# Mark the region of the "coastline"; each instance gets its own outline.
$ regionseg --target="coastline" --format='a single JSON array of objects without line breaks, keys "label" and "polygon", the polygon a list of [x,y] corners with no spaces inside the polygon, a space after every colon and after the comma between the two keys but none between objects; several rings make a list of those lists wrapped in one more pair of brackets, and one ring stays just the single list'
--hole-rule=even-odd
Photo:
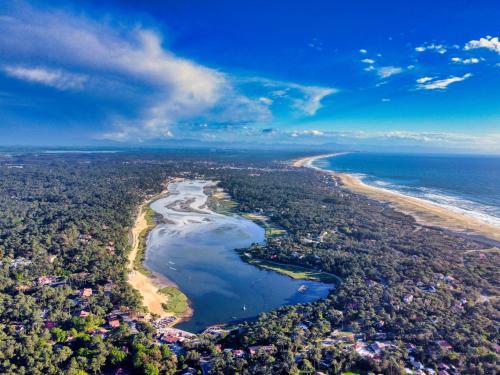
[{"label": "coastline", "polygon": [[292,165],[295,167],[305,167],[315,169],[324,173],[328,173],[339,178],[344,187],[353,192],[362,194],[375,200],[388,203],[396,210],[414,217],[419,224],[440,227],[444,229],[463,234],[484,237],[496,241],[500,241],[500,228],[474,217],[447,209],[435,203],[422,199],[405,195],[400,193],[368,185],[363,182],[358,178],[350,174],[331,171],[319,168],[312,165],[314,161],[322,158],[338,156],[346,153],[333,153],[331,154],[324,154],[302,158],[293,161]]},{"label": "coastline", "polygon": [[176,316],[175,320],[168,325],[173,326],[183,321],[191,316],[193,312],[191,306],[180,316],[177,316],[174,313],[165,311],[162,305],[168,302],[168,297],[164,294],[160,292],[160,289],[166,287],[177,287],[172,281],[161,275],[156,274],[149,270],[149,275],[144,274],[133,268],[139,250],[141,233],[147,231],[146,236],[154,227],[149,227],[146,217],[147,212],[145,209],[150,204],[162,196],[168,193],[168,188],[160,193],[148,199],[139,206],[137,216],[133,226],[130,231],[131,237],[131,250],[128,256],[128,275],[127,279],[129,284],[142,295],[144,305],[149,313],[154,314],[162,318],[172,317]]}]

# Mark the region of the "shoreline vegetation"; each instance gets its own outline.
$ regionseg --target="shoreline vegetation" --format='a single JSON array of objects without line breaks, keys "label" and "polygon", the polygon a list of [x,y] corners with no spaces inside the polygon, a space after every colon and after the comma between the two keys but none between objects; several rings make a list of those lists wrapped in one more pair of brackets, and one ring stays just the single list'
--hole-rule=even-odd
[{"label": "shoreline vegetation", "polygon": [[[320,282],[328,284],[338,284],[342,281],[341,278],[335,275],[296,265],[276,262],[254,257],[244,249],[236,249],[243,261],[256,267],[276,272],[297,280],[304,280]],[[265,230],[265,235],[266,239],[282,236],[287,234],[285,230],[277,227],[269,223],[269,217],[262,214],[254,213],[246,213],[237,211],[238,203],[232,200],[230,196],[215,184],[206,190],[209,197],[207,204],[214,211],[220,214],[227,215],[231,215],[235,214],[262,226]]]},{"label": "shoreline vegetation", "polygon": [[248,263],[261,268],[279,273],[288,276],[293,279],[314,281],[329,284],[338,284],[342,281],[341,278],[333,274],[295,265],[271,261],[252,257],[250,253],[244,252],[240,254],[240,255],[243,260]]},{"label": "shoreline vegetation", "polygon": [[155,218],[155,213],[149,206],[150,204],[168,193],[168,188],[160,193],[149,199],[139,206],[136,220],[131,230],[131,250],[128,257],[128,282],[142,296],[143,304],[149,313],[153,314],[161,318],[165,318],[174,316],[177,318],[169,325],[173,326],[190,317],[192,313],[187,297],[168,279],[149,270],[143,264],[147,247],[146,243],[149,232],[156,226]]},{"label": "shoreline vegetation", "polygon": [[332,153],[330,154],[323,154],[301,158],[292,161],[293,167],[301,167],[312,168],[322,172],[330,174],[339,178],[342,184],[349,190],[355,193],[359,193],[378,201],[389,203],[392,207],[401,212],[412,216],[419,224],[440,227],[444,229],[463,234],[484,237],[496,241],[500,241],[500,228],[476,218],[447,209],[432,202],[383,189],[371,186],[364,183],[358,178],[350,174],[331,171],[326,170],[313,166],[313,162],[319,159],[338,156],[346,153]]}]

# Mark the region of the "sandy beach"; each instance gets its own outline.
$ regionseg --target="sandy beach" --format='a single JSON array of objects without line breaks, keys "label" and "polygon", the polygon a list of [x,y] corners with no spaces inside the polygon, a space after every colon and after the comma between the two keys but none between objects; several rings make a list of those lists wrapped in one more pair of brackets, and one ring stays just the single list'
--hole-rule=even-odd
[{"label": "sandy beach", "polygon": [[313,161],[324,158],[341,155],[340,154],[325,154],[298,159],[293,161],[293,166],[298,167],[308,167],[316,169],[326,173],[330,173],[339,178],[344,186],[349,190],[353,192],[363,194],[373,199],[384,202],[390,203],[392,207],[404,213],[411,215],[421,224],[441,227],[452,231],[485,237],[496,241],[500,241],[500,228],[471,216],[450,210],[426,200],[408,196],[395,192],[367,185],[356,177],[349,174],[323,170],[312,166]]},{"label": "sandy beach", "polygon": [[[148,276],[134,269],[134,263],[139,247],[139,240],[141,232],[148,228],[145,209],[152,201],[169,192],[165,190],[159,194],[143,203],[139,208],[139,214],[131,230],[132,242],[132,249],[128,257],[128,266],[129,270],[128,277],[128,281],[132,287],[140,293],[143,299],[143,304],[149,312],[157,315],[161,318],[175,315],[172,313],[167,312],[163,309],[162,304],[167,302],[168,298],[166,295],[159,293],[159,289],[166,286],[170,286],[173,284],[167,280],[154,275]],[[172,323],[172,326],[180,322],[185,317],[181,317]],[[192,310],[186,312],[186,316],[192,315]]]}]

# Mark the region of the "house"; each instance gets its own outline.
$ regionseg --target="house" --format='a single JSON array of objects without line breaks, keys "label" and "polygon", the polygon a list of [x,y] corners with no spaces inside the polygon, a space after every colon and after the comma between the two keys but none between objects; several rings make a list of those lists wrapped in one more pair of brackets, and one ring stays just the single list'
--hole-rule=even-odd
[{"label": "house", "polygon": [[236,357],[243,357],[245,356],[245,352],[243,350],[235,349],[236,350],[232,350],[232,354]]},{"label": "house", "polygon": [[437,340],[435,343],[441,348],[445,350],[449,350],[453,349],[452,345],[445,340]]},{"label": "house", "polygon": [[262,346],[251,346],[247,349],[249,349],[250,356],[251,354],[252,356],[258,353],[259,350],[262,350],[267,353],[270,353],[274,351],[274,347],[270,345],[264,345]]},{"label": "house", "polygon": [[80,319],[81,318],[85,318],[89,316],[91,314],[87,311],[83,310],[81,310],[79,314]]},{"label": "house", "polygon": [[409,294],[407,296],[406,294],[403,298],[403,301],[408,304],[409,303],[411,303],[412,302],[414,297],[412,296],[414,295]]},{"label": "house", "polygon": [[49,285],[55,282],[55,277],[51,276],[39,276],[37,280],[39,286]]},{"label": "house", "polygon": [[29,285],[24,284],[20,284],[16,286],[16,290],[21,292],[25,292],[31,289]]},{"label": "house", "polygon": [[175,335],[171,334],[163,334],[160,339],[168,344],[173,344],[178,342],[181,341],[181,338]]},{"label": "house", "polygon": [[447,365],[448,364],[443,363],[441,363],[438,365],[438,369],[441,370],[447,370],[451,368]]},{"label": "house", "polygon": [[120,325],[120,321],[117,319],[113,319],[108,321],[109,326],[113,328],[118,328]]},{"label": "house", "polygon": [[373,352],[378,354],[384,350],[386,346],[384,343],[377,341],[370,345],[370,348]]},{"label": "house", "polygon": [[107,329],[103,328],[99,328],[95,330],[91,333],[94,335],[100,335],[104,337],[106,336],[109,331]]},{"label": "house", "polygon": [[413,367],[414,368],[418,370],[423,370],[424,368],[423,364],[421,362],[417,361],[416,361],[414,357],[410,356],[409,359],[410,362]]},{"label": "house", "polygon": [[444,277],[444,281],[447,283],[451,283],[455,282],[455,278],[453,276],[449,275]]},{"label": "house", "polygon": [[85,288],[80,291],[80,297],[84,297],[86,298],[92,296],[93,292],[91,288]]}]

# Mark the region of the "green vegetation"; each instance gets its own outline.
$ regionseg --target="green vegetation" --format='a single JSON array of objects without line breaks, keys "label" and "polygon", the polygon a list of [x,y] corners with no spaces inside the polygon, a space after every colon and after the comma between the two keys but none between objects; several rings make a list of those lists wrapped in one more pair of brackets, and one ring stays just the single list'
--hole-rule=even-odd
[{"label": "green vegetation", "polygon": [[227,215],[231,215],[235,213],[235,209],[237,208],[238,204],[217,188],[212,186],[208,188],[207,194],[209,198],[207,203],[211,210],[220,214]]},{"label": "green vegetation", "polygon": [[276,228],[270,226],[266,226],[265,228],[266,238],[283,236],[284,235],[286,234],[286,231],[282,229]]},{"label": "green vegetation", "polygon": [[144,267],[143,263],[145,259],[145,254],[147,247],[147,238],[150,231],[154,228],[156,224],[154,218],[156,213],[148,206],[143,206],[143,212],[145,212],[145,219],[148,226],[139,234],[138,241],[138,246],[136,256],[133,263],[134,269],[146,275],[151,275],[151,271]]},{"label": "green vegetation", "polygon": [[264,227],[266,236],[266,238],[270,238],[282,236],[286,235],[286,230],[279,228],[268,219],[270,218],[260,214],[250,213],[243,213],[242,216],[249,220],[251,220]]},{"label": "green vegetation", "polygon": [[337,283],[341,280],[334,275],[324,272],[312,270],[307,268],[295,265],[289,264],[279,263],[271,261],[259,259],[255,259],[248,257],[243,256],[243,259],[250,263],[259,267],[277,272],[288,276],[294,279],[299,279],[315,281],[327,283]]},{"label": "green vegetation", "polygon": [[178,289],[174,287],[164,287],[158,291],[168,297],[168,301],[162,305],[165,311],[173,313],[176,315],[180,315],[186,312],[187,309],[189,308],[187,296]]},{"label": "green vegetation", "polygon": [[[320,371],[333,375],[341,372],[400,374],[410,365],[409,356],[435,371],[442,362],[449,367],[448,373],[475,374],[499,374],[497,346],[498,330],[500,254],[474,239],[456,236],[438,229],[421,226],[411,218],[388,207],[338,188],[331,177],[309,169],[289,167],[286,161],[298,155],[233,152],[208,153],[191,150],[187,152],[80,154],[8,153],[0,156],[0,374],[86,374],[115,373],[119,367],[133,374],[183,374],[189,366],[200,372],[200,357],[213,359],[212,374],[309,374]],[[221,181],[220,186],[236,201],[241,212],[258,212],[267,219],[266,225],[286,231],[269,237],[266,243],[246,250],[254,261],[301,277],[311,270],[340,276],[342,280],[326,299],[314,303],[285,307],[262,314],[220,338],[205,335],[183,342],[185,352],[177,355],[158,341],[155,328],[140,317],[143,313],[141,297],[127,284],[128,232],[135,219],[137,208],[146,197],[159,193],[165,180],[171,176],[200,177]],[[350,332],[357,343],[370,345],[378,341],[390,343],[376,359],[359,354],[351,341],[322,345],[336,331]],[[175,291],[165,291],[173,295],[170,311],[183,311],[187,301]],[[272,346],[272,350],[248,354],[250,346]],[[240,358],[223,349],[241,349],[247,354]],[[82,296],[83,289],[92,291],[91,295]]]}]

